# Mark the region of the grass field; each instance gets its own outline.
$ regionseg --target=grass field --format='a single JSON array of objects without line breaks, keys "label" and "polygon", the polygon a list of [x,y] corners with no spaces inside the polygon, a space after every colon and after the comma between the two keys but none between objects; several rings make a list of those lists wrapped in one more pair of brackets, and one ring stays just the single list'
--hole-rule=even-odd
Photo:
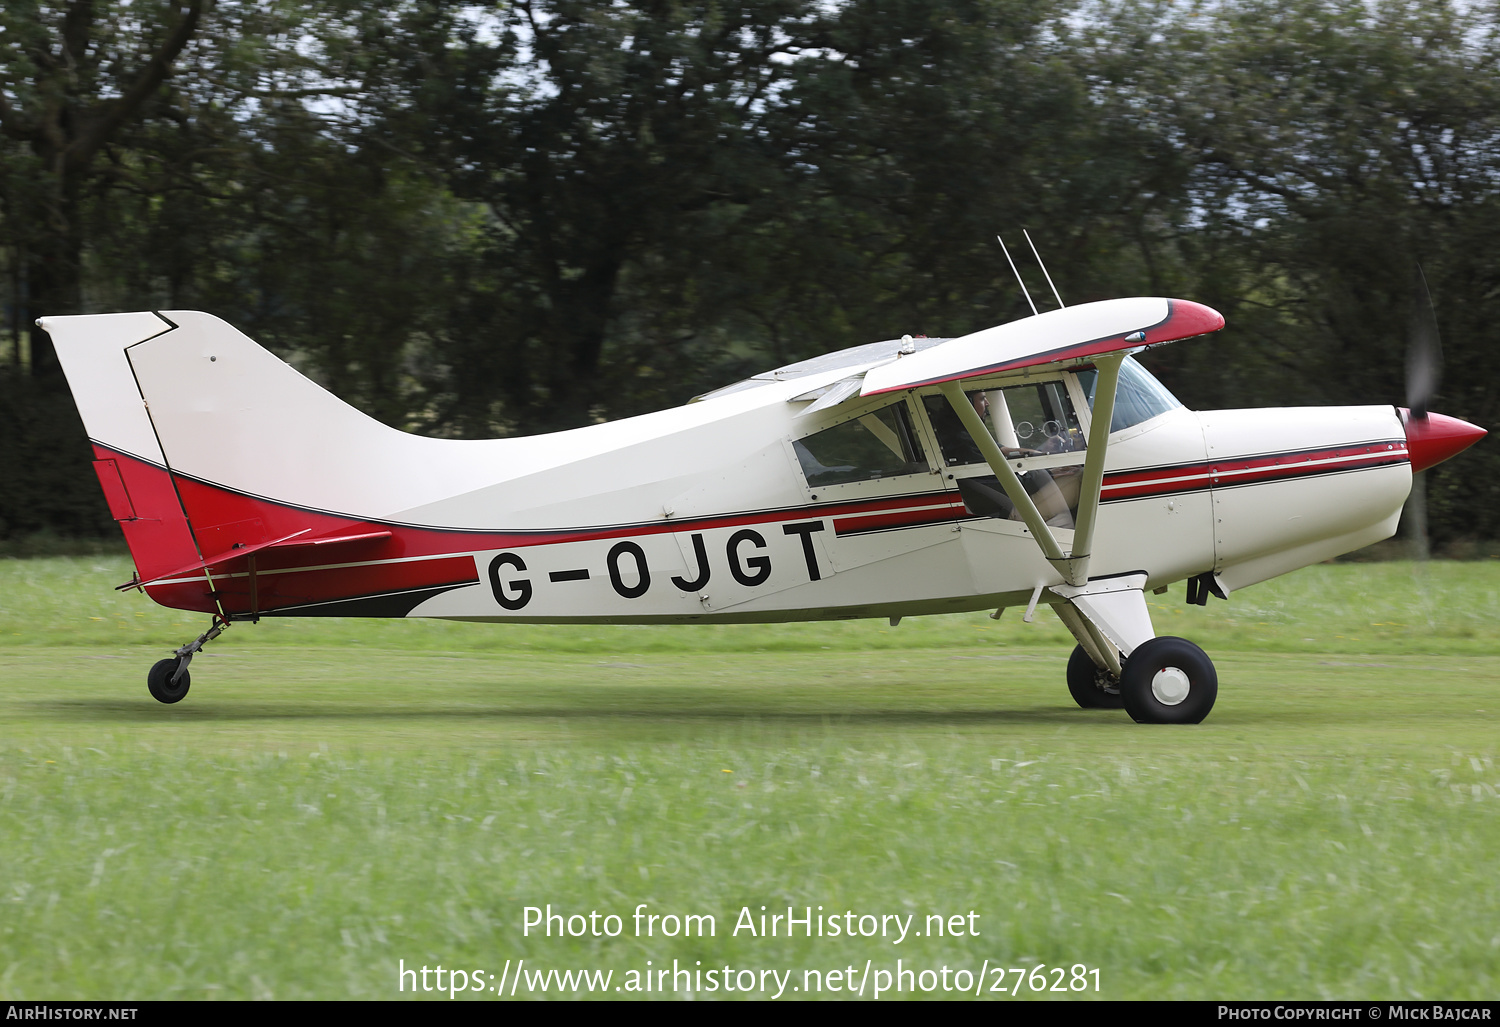
[{"label": "grass field", "polygon": [[[1210,720],[1195,728],[1134,726],[1123,713],[1075,709],[1061,680],[1071,641],[1054,618],[961,616],[811,625],[658,628],[517,627],[378,621],[288,621],[236,626],[194,663],[192,694],[171,708],[147,696],[144,670],[205,623],[108,589],[130,575],[127,560],[103,556],[0,562],[0,998],[397,998],[398,962],[494,973],[524,957],[528,970],[612,970],[611,998],[628,971],[680,967],[793,971],[784,998],[812,971],[966,968],[1097,967],[1102,998],[1493,998],[1500,989],[1500,768],[1500,562],[1321,565],[1197,609],[1175,592],[1152,600],[1158,631],[1196,639],[1217,661],[1222,691]],[[731,934],[741,907],[878,915],[976,914],[977,936],[763,938]],[[523,907],[550,904],[554,911],[621,915],[620,937],[523,937]],[[634,937],[630,915],[641,902],[657,914],[714,914],[714,938]]]}]

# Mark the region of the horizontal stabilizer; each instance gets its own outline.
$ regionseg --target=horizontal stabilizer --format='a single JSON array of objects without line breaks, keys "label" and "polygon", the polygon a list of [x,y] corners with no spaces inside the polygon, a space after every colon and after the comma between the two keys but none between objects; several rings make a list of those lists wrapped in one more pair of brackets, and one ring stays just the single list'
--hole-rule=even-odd
[{"label": "horizontal stabilizer", "polygon": [[275,550],[279,552],[296,549],[313,549],[317,547],[336,547],[376,541],[391,538],[392,532],[388,530],[307,539],[303,538],[312,528],[306,528],[279,539],[252,545],[239,545],[209,558],[199,560],[146,580],[134,580],[120,586],[115,590],[125,590],[215,567],[266,550]]},{"label": "horizontal stabilizer", "polygon": [[1104,354],[1146,348],[1221,330],[1225,319],[1214,309],[1190,301],[1153,297],[1138,297],[1101,301],[1054,310],[958,338],[871,369],[866,373],[860,394],[866,396],[1055,363],[1085,361]]},{"label": "horizontal stabilizer", "polygon": [[392,533],[389,529],[369,532],[305,539],[294,536],[292,540],[285,540],[272,544],[270,548],[285,549],[351,545],[355,543],[372,542],[392,537]]},{"label": "horizontal stabilizer", "polygon": [[310,528],[305,529],[280,539],[252,545],[240,545],[209,558],[201,559],[145,580],[133,580],[117,587],[118,591],[141,587],[156,582],[177,577],[223,564],[281,544],[309,532]]}]

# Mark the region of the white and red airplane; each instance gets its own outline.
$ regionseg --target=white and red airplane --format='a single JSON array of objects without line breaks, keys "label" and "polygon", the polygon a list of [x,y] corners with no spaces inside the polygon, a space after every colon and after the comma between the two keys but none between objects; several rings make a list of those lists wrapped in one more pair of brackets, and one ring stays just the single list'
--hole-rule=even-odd
[{"label": "white and red airplane", "polygon": [[211,614],[211,628],[150,670],[150,693],[168,704],[187,694],[191,656],[232,622],[271,616],[429,617],[488,622],[723,623],[903,616],[1050,605],[1077,640],[1066,681],[1080,707],[1125,708],[1137,722],[1197,723],[1212,709],[1217,674],[1203,650],[1180,638],[1155,636],[1144,594],[1186,579],[1189,603],[1203,601],[1392,536],[1414,474],[1470,446],[1486,432],[1458,419],[1382,406],[1188,411],[1128,354],[1221,329],[1224,318],[1203,304],[1163,298],[1125,298],[1057,309],[956,339],[901,339],[847,349],[757,375],[670,410],[546,435],[473,441],[421,438],[383,425],[336,398],[222,320],[203,312],[171,311],[44,318],[95,450],[97,474],[134,557],[137,587],[164,606]]}]

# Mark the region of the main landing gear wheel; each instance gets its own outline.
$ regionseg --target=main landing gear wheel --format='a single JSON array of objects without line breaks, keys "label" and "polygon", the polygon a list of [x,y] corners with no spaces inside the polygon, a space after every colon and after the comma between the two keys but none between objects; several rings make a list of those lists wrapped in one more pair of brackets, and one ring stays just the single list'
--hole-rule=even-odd
[{"label": "main landing gear wheel", "polygon": [[178,702],[187,695],[190,685],[190,673],[183,667],[181,674],[173,680],[182,662],[180,658],[170,658],[156,662],[148,673],[148,688],[152,696],[160,702],[170,704]]},{"label": "main landing gear wheel", "polygon": [[1126,712],[1138,723],[1193,724],[1201,722],[1213,707],[1217,693],[1217,675],[1212,663],[1202,649],[1185,639],[1169,636],[1160,636],[1148,640],[1136,648],[1124,664],[1120,687]]},{"label": "main landing gear wheel", "polygon": [[1083,647],[1079,645],[1073,650],[1067,666],[1067,682],[1070,693],[1079,707],[1087,709],[1120,709],[1123,705],[1120,683],[1112,674],[1096,665]]}]

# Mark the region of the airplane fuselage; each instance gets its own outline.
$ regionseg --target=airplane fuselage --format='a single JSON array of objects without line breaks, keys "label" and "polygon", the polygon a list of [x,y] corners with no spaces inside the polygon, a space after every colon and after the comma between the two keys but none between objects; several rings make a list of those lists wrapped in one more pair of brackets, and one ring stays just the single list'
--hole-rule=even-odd
[{"label": "airplane fuselage", "polygon": [[[167,459],[97,442],[99,460],[114,460],[132,505],[162,511],[121,521],[127,532],[166,531],[179,501],[191,526],[177,549],[186,564],[305,532],[303,537],[207,569],[139,568],[149,594],[166,605],[231,616],[405,616],[497,621],[689,622],[830,619],[950,612],[1026,604],[1037,588],[1062,582],[1016,513],[967,505],[960,483],[990,476],[990,467],[955,443],[936,387],[840,402],[818,411],[809,395],[835,387],[866,364],[760,377],[683,407],[544,436],[477,441],[420,438],[381,426],[341,403],[223,323],[199,314],[198,331],[169,331],[130,347],[130,362],[144,392],[187,398],[135,434]],[[1288,408],[1193,413],[1166,397],[1149,397],[1110,438],[1091,576],[1146,571],[1150,587],[1210,572],[1230,590],[1392,535],[1412,478],[1402,422],[1394,407]],[[1011,418],[1034,433],[1023,441],[1007,428],[1017,474],[1034,481],[1059,542],[1071,541],[1069,482],[1077,477],[1089,428],[1091,364],[1073,369],[1014,373],[966,383],[972,394],[1056,404],[1054,420]],[[841,446],[872,465],[825,467],[810,450]]]}]

